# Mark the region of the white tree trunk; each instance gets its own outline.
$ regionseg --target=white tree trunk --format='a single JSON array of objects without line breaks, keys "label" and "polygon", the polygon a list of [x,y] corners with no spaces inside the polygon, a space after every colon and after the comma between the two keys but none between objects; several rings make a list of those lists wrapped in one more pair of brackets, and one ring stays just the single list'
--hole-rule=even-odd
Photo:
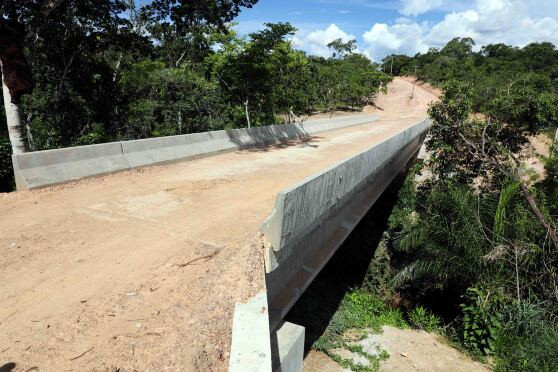
[{"label": "white tree trunk", "polygon": [[[10,141],[12,146],[12,150],[13,154],[20,154],[25,152],[25,148],[20,131],[21,124],[20,105],[12,103],[11,99],[11,95],[7,86],[5,83],[3,72],[2,74],[2,80],[3,96],[6,115],[8,132]],[[1,67],[1,61],[0,63],[0,69]]]},{"label": "white tree trunk", "polygon": [[252,127],[251,126],[249,112],[248,106],[249,104],[249,100],[246,100],[244,104],[245,106],[245,111],[246,117],[248,128]]}]

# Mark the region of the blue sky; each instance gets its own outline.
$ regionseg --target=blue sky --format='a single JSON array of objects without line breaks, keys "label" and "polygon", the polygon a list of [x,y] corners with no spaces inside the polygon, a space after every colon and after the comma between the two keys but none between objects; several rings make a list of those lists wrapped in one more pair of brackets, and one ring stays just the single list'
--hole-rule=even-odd
[{"label": "blue sky", "polygon": [[490,43],[502,42],[513,45],[522,46],[535,41],[550,41],[558,46],[558,0],[261,0],[251,9],[245,9],[236,20],[238,24],[235,28],[239,34],[246,34],[261,29],[264,22],[289,22],[299,29],[292,41],[295,46],[312,54],[325,56],[329,54],[326,44],[335,39],[340,38],[347,40],[355,38],[358,44],[358,51],[377,61],[390,53],[401,53],[410,55],[427,51],[429,47],[441,47],[453,37],[473,37],[477,42],[478,46]]}]

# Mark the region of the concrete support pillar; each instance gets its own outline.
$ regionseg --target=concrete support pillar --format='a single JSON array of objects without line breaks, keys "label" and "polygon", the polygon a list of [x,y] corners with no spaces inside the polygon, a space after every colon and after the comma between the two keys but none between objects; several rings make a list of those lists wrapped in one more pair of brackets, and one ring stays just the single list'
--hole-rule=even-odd
[{"label": "concrete support pillar", "polygon": [[236,304],[234,313],[232,335],[231,350],[229,362],[229,372],[271,372],[271,354],[270,339],[269,316],[267,306],[267,297],[266,292],[262,292],[243,304]]},{"label": "concrete support pillar", "polygon": [[304,345],[305,328],[295,324],[283,321],[271,335],[272,368],[274,372],[303,372]]}]

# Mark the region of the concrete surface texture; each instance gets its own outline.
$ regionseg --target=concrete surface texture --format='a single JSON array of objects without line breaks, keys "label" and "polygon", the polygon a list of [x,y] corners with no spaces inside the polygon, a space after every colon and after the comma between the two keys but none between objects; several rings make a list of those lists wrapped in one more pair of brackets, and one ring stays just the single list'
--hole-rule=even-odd
[{"label": "concrete surface texture", "polygon": [[[247,301],[246,303],[236,304],[233,319],[231,349],[229,361],[229,372],[272,372],[271,345],[267,297],[266,291],[263,291]],[[299,364],[302,365],[302,356]]]},{"label": "concrete surface texture", "polygon": [[[266,284],[270,305],[270,320],[272,329],[283,318],[359,222],[396,176],[405,170],[409,162],[418,151],[424,137],[423,133],[428,125],[428,121],[422,121],[373,146],[369,149],[303,181],[278,195],[272,216],[266,220],[264,232],[271,231],[282,239],[288,238],[287,243],[278,250],[267,244],[265,253],[266,273]],[[293,220],[298,220],[299,226],[292,224]],[[343,185],[344,181],[351,186]]]},{"label": "concrete surface texture", "polygon": [[16,182],[17,190],[26,190],[52,184],[56,184],[97,174],[110,173],[130,169],[129,163],[122,153],[122,146],[118,143],[111,143],[43,151],[39,152],[32,152],[12,155],[12,160]]},{"label": "concrete surface texture", "polygon": [[262,145],[288,140],[301,139],[320,132],[353,126],[373,121],[378,116],[361,114],[341,118],[317,120],[300,124],[284,125],[273,125],[260,127],[236,129],[127,141],[17,154],[12,155],[16,180],[17,190],[29,190],[51,185],[61,184],[69,181],[152,165],[186,159],[194,159],[247,146]]},{"label": "concrete surface texture", "polygon": [[0,365],[14,362],[20,371],[36,367],[43,371],[179,370],[184,371],[226,370],[228,366],[234,306],[251,298],[263,290],[263,244],[258,232],[260,225],[273,208],[275,196],[278,192],[401,131],[426,116],[427,104],[436,97],[427,91],[416,89],[414,99],[410,100],[411,83],[396,79],[386,96],[379,97],[382,109],[376,122],[319,134],[298,141],[222,154],[192,161],[138,169],[38,190],[0,195],[0,302]]},{"label": "concrete surface texture", "polygon": [[429,121],[424,120],[376,144],[366,151],[351,158],[345,160],[282,191],[278,194],[272,214],[268,217],[262,226],[262,230],[270,241],[274,251],[280,251],[302,239],[304,234],[323,221],[323,217],[330,210],[343,198],[350,193],[363,181],[385,164],[402,149],[413,140],[425,132],[429,125]]},{"label": "concrete surface texture", "polygon": [[271,346],[273,358],[272,360],[273,372],[303,372],[304,347],[305,329],[301,326],[287,322],[282,322],[271,335]]}]

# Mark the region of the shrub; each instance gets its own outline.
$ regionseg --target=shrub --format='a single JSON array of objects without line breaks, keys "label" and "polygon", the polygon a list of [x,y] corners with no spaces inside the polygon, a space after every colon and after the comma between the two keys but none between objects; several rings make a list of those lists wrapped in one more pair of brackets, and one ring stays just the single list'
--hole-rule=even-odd
[{"label": "shrub", "polygon": [[13,170],[12,166],[11,155],[12,151],[10,142],[7,137],[0,137],[0,192],[8,192],[13,190],[14,188]]},{"label": "shrub", "polygon": [[382,325],[387,325],[401,327],[405,327],[406,323],[401,312],[397,309],[390,309],[381,299],[376,296],[361,290],[356,290],[349,293],[342,302],[343,311],[347,325],[352,328],[370,328],[376,331],[380,331]]},{"label": "shrub", "polygon": [[473,287],[468,289],[463,297],[465,302],[460,305],[463,313],[463,337],[464,345],[472,351],[479,351],[484,354],[489,354],[494,350],[496,341],[502,329],[501,319],[502,297],[497,293],[493,293],[489,290],[485,290]]},{"label": "shrub", "polygon": [[422,329],[428,332],[432,332],[440,328],[440,319],[435,315],[431,312],[421,306],[418,306],[408,312],[408,316],[409,322],[412,326],[418,329]]},{"label": "shrub", "polygon": [[558,371],[558,331],[554,328],[548,325],[549,328],[541,333],[530,335],[524,335],[520,336],[506,333],[499,340],[495,350],[494,371],[539,371],[543,372]]}]

